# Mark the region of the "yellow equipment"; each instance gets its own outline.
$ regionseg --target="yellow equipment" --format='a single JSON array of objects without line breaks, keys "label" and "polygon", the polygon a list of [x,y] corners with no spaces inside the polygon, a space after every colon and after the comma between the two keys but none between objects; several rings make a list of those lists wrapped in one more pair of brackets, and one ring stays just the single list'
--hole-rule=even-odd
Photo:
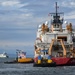
[{"label": "yellow equipment", "polygon": [[63,42],[62,39],[52,39],[52,43],[50,45],[49,52],[48,53],[51,57],[52,53],[52,47],[55,41],[59,41],[61,43],[63,50],[63,56],[66,57],[66,50]]},{"label": "yellow equipment", "polygon": [[31,58],[18,58],[18,63],[28,63],[33,61],[33,59]]},{"label": "yellow equipment", "polygon": [[52,60],[50,59],[48,59],[48,63],[52,63]]}]

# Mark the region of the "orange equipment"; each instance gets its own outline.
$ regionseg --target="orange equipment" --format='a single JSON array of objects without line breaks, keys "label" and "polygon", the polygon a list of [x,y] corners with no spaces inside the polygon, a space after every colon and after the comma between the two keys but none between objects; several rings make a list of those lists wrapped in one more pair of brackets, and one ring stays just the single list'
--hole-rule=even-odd
[{"label": "orange equipment", "polygon": [[63,56],[66,57],[66,50],[63,42],[62,39],[52,39],[52,44],[51,42],[48,54],[51,55],[52,55],[52,47],[55,41],[59,41],[61,43],[63,50]]}]

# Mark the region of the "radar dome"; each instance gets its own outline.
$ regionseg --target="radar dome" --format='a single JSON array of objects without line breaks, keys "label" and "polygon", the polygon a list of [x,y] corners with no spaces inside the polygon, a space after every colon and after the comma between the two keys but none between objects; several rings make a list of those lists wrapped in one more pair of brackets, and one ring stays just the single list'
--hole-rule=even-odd
[{"label": "radar dome", "polygon": [[63,23],[68,24],[68,22],[66,21]]},{"label": "radar dome", "polygon": [[48,21],[47,22],[46,20],[45,25],[48,25]]},{"label": "radar dome", "polygon": [[41,24],[40,23],[39,28],[41,28]]}]

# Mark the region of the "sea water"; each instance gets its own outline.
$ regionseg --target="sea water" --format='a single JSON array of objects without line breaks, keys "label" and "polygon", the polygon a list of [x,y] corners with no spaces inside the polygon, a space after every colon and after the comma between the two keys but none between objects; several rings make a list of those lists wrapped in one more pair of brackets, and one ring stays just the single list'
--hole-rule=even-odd
[{"label": "sea water", "polygon": [[6,64],[2,62],[4,62],[8,60],[8,61],[13,60],[13,58],[9,59],[11,58],[5,59],[6,58],[2,59],[4,58],[1,59],[0,57],[0,75],[75,75],[75,66],[70,66],[56,67],[33,67],[33,63],[31,64]]}]

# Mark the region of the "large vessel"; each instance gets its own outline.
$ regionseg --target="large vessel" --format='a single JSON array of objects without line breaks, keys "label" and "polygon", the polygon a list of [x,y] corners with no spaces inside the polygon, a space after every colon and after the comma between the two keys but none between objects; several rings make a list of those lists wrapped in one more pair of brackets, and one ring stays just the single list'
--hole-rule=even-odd
[{"label": "large vessel", "polygon": [[7,53],[3,52],[5,53],[0,54],[0,58],[8,58],[8,57]]},{"label": "large vessel", "polygon": [[70,66],[75,65],[75,51],[74,42],[73,38],[74,40],[74,35],[72,27],[72,23],[69,23],[65,21],[66,23],[65,22],[66,27],[64,29],[62,25],[65,23],[63,23],[64,19],[64,13],[60,12],[58,12],[57,8],[58,10],[57,1],[56,3],[56,12],[54,13],[50,13],[51,17],[51,22],[50,26],[47,20],[45,24],[44,22],[41,26],[40,24],[37,31],[37,37],[35,43],[34,59],[34,66]]}]

